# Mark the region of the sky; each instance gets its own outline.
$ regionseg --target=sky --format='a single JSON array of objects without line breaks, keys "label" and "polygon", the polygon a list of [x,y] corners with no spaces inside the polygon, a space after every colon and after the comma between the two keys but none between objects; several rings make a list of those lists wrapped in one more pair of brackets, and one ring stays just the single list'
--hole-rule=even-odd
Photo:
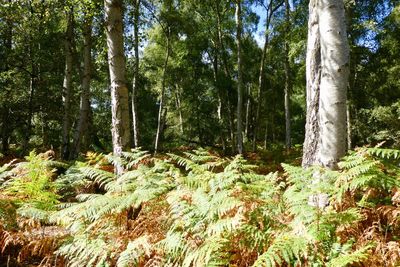
[{"label": "sky", "polygon": [[[259,23],[257,28],[258,30],[257,31],[254,35],[254,37],[259,46],[259,47],[263,47],[265,38],[264,39],[265,25],[266,15],[266,11],[264,7],[260,5],[253,5],[253,10],[260,18]],[[293,10],[293,1],[291,0],[289,0],[289,4],[292,10]]]}]

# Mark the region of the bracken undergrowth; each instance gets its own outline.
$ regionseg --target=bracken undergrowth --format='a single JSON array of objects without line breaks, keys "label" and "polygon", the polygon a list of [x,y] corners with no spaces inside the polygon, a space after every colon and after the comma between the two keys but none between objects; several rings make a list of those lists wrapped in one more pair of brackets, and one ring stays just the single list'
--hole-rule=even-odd
[{"label": "bracken undergrowth", "polygon": [[[133,150],[119,157],[88,152],[85,160],[66,164],[52,160],[48,155],[32,152],[22,163],[11,162],[0,168],[0,262],[5,262],[10,266],[118,266],[333,266],[400,266],[400,182],[399,175],[400,151],[376,147],[358,149],[344,158],[336,171],[315,167],[304,169],[294,165],[282,164],[283,171],[261,174],[258,166],[240,156],[229,158],[220,157],[215,153],[202,149],[153,157],[145,151]],[[126,171],[120,175],[113,174],[115,165],[123,166]]]}]

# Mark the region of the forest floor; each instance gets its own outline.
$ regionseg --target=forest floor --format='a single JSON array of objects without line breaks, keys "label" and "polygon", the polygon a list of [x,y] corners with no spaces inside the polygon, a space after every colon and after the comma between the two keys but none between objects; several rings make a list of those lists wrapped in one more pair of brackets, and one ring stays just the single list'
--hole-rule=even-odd
[{"label": "forest floor", "polygon": [[[153,157],[143,151],[134,151],[121,158],[90,152],[78,162],[60,162],[48,157],[46,153],[32,154],[24,160],[9,156],[1,158],[0,182],[0,266],[130,266],[207,266],[217,264],[226,266],[400,266],[400,190],[399,151],[362,148],[344,160],[339,171],[325,173],[334,182],[313,189],[312,177],[316,173],[301,169],[301,149],[279,149],[246,154],[245,158],[221,157],[215,151],[183,149]],[[330,197],[328,207],[321,208],[310,205],[310,196],[314,196],[316,191],[326,190]],[[120,177],[113,173],[113,164],[125,164],[129,171]]]}]

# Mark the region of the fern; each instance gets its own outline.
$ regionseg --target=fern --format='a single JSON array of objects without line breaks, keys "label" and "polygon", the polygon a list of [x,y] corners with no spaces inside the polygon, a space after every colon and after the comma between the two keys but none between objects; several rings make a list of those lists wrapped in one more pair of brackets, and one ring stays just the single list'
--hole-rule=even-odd
[{"label": "fern", "polygon": [[336,257],[329,261],[330,262],[326,265],[328,266],[335,267],[345,267],[350,265],[353,264],[361,262],[369,258],[370,254],[370,250],[374,247],[372,244],[370,244],[351,252],[340,253],[337,257]]},{"label": "fern", "polygon": [[263,266],[271,267],[280,266],[285,262],[286,264],[291,265],[292,262],[300,259],[307,246],[307,241],[302,237],[284,234],[282,234],[276,238],[272,244],[265,253],[259,256],[253,265],[254,267]]},{"label": "fern", "polygon": [[122,252],[121,253],[117,261],[116,267],[124,267],[129,266],[136,265],[138,264],[141,257],[147,255],[145,256],[150,256],[150,254],[153,248],[150,242],[149,241],[149,237],[146,235],[144,235],[132,241],[130,241],[126,249]]}]

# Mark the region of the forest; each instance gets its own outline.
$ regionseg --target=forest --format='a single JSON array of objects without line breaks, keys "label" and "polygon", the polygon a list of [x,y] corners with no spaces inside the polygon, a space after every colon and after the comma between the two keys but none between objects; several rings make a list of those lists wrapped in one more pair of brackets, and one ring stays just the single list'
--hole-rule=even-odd
[{"label": "forest", "polygon": [[400,80],[400,0],[12,0],[0,0],[0,267],[40,266],[45,267],[116,267],[139,266],[200,267],[204,266],[305,267],[400,267]]}]

